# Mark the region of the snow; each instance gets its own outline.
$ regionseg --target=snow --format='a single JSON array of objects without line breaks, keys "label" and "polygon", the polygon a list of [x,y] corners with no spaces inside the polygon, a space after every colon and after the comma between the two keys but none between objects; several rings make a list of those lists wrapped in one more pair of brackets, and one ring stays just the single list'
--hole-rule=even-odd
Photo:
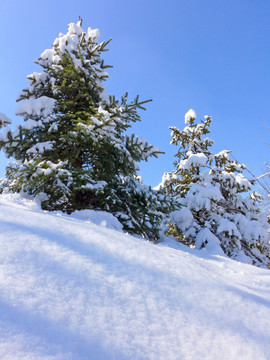
[{"label": "snow", "polygon": [[[234,222],[227,220],[229,219],[218,217],[220,218],[218,222],[217,233],[218,234],[222,233],[223,232],[227,232],[229,236],[234,236],[240,239],[243,237],[241,235],[237,228],[236,224]],[[242,215],[242,216],[245,220],[247,218]],[[239,213],[238,215],[235,216],[239,216]],[[246,236],[245,239],[247,239]]]},{"label": "snow", "polygon": [[175,225],[179,228],[187,229],[192,226],[192,224],[194,221],[193,215],[192,214],[188,207],[183,207],[179,210],[177,210],[173,212],[170,214],[170,218]]},{"label": "snow", "polygon": [[189,208],[192,209],[199,211],[205,208],[206,209],[210,211],[211,209],[211,201],[219,201],[223,199],[223,197],[218,186],[215,186],[211,184],[207,184],[203,185],[199,183],[192,183],[190,186],[190,190],[186,197],[186,201]]},{"label": "snow", "polygon": [[26,153],[36,153],[37,151],[41,153],[42,153],[47,150],[51,150],[53,147],[53,143],[51,141],[47,141],[45,142],[41,142],[36,144],[27,150]]},{"label": "snow", "polygon": [[[4,360],[102,360],[186,359],[253,360],[269,360],[270,324],[270,271],[234,261],[223,256],[214,256],[185,247],[171,239],[157,245],[93,223],[90,212],[68,216],[61,213],[47,213],[40,210],[37,202],[9,194],[0,196],[0,220],[1,224],[0,245],[0,358]],[[104,214],[97,213],[95,222],[102,221]]]},{"label": "snow", "polygon": [[42,121],[38,120],[40,121],[37,121],[30,119],[26,121],[25,120],[24,128],[27,130],[31,130],[35,128],[43,127],[43,125]]},{"label": "snow", "polygon": [[6,127],[2,133],[0,135],[0,141],[7,142],[9,139],[9,135],[11,132],[11,131],[10,127]]},{"label": "snow", "polygon": [[[35,116],[39,116],[43,115],[45,117],[49,116],[52,112],[56,102],[56,100],[48,97],[46,96],[42,96],[42,97],[34,99],[30,99],[21,101],[17,107],[15,114],[17,115],[21,115],[25,113],[29,115]],[[29,130],[30,123],[28,124],[28,128]]]},{"label": "snow", "polygon": [[185,115],[185,123],[190,123],[190,122],[192,119],[195,120],[197,116],[195,111],[192,109],[190,109]]},{"label": "snow", "polygon": [[154,189],[158,190],[167,186],[167,184],[169,184],[177,181],[178,177],[178,175],[176,171],[172,171],[171,173],[165,172],[163,176],[162,177],[162,182],[154,188]]},{"label": "snow", "polygon": [[259,221],[253,220],[248,220],[244,215],[240,214],[235,214],[234,217],[235,221],[244,237],[248,242],[252,243],[255,239],[259,237],[264,238],[268,238],[267,235],[266,230],[262,229],[261,223]]},{"label": "snow", "polygon": [[207,228],[203,228],[205,229],[200,230],[196,237],[196,244],[197,248],[200,248],[203,244],[207,250],[208,251],[212,251],[215,253],[219,252],[217,253],[221,254],[223,253],[221,248],[220,247],[220,242],[218,238]]},{"label": "snow", "polygon": [[102,211],[86,210],[77,210],[70,215],[71,218],[82,220],[96,224],[107,228],[119,231],[122,231],[123,226],[122,225],[118,220],[118,219],[111,214],[107,212]]},{"label": "snow", "polygon": [[235,176],[236,183],[237,182],[240,186],[240,187],[244,189],[248,189],[248,190],[252,188],[251,184],[248,180],[243,174],[240,173]]},{"label": "snow", "polygon": [[45,84],[47,80],[48,75],[44,72],[39,73],[35,72],[34,72],[26,77],[28,78],[28,79],[31,85],[36,83],[40,83]]},{"label": "snow", "polygon": [[218,153],[216,155],[217,158],[224,158],[229,160],[229,154],[232,152],[229,150],[223,150]]},{"label": "snow", "polygon": [[204,167],[207,163],[208,159],[206,155],[202,153],[193,154],[191,153],[192,154],[187,154],[189,157],[187,159],[183,160],[180,161],[179,165],[179,169],[183,169],[185,170],[191,167]]},{"label": "snow", "polygon": [[[83,30],[80,24],[80,22],[76,23],[78,24],[72,23],[71,22],[68,26],[68,35],[74,35],[72,34],[81,35],[83,31]],[[61,38],[62,37],[64,36],[63,34],[59,34]]]},{"label": "snow", "polygon": [[0,127],[1,125],[4,126],[8,126],[6,125],[11,124],[11,120],[3,113],[0,112]]}]

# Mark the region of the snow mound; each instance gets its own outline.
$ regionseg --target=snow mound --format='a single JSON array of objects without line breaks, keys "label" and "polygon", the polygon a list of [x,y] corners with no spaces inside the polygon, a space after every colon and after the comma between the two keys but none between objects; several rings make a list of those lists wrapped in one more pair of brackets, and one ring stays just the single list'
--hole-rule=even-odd
[{"label": "snow mound", "polygon": [[74,212],[69,216],[75,219],[87,221],[113,230],[122,231],[123,227],[116,217],[115,217],[110,213],[102,211],[87,210],[83,210],[79,211],[78,210]]},{"label": "snow mound", "polygon": [[95,217],[91,212],[81,212],[72,217],[56,213],[46,213],[40,210],[36,202],[6,195],[0,195],[0,359],[11,360],[155,360],[159,359],[174,360],[202,359],[213,360],[269,360],[270,326],[270,271],[234,261],[225,257],[209,255],[205,252],[187,248],[171,239],[158,245],[97,225],[89,221]]}]

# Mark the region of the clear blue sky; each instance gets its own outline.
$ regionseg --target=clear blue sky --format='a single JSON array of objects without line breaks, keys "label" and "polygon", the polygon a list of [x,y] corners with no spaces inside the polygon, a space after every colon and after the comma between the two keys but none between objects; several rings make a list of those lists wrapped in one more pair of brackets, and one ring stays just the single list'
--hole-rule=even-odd
[{"label": "clear blue sky", "polygon": [[[43,50],[50,47],[59,32],[66,32],[68,23],[77,22],[79,14],[83,19],[84,27],[100,28],[102,40],[112,39],[105,61],[115,67],[109,70],[110,77],[107,83],[107,91],[119,97],[127,90],[130,94],[130,100],[139,93],[142,99],[153,99],[146,112],[142,112],[142,122],[133,127],[135,132],[167,153],[141,166],[141,174],[146,184],[155,185],[159,183],[164,172],[172,170],[174,158],[177,148],[169,145],[170,139],[169,125],[184,128],[184,113],[192,107],[201,118],[207,113],[213,116],[212,130],[210,136],[215,140],[215,151],[220,151],[226,148],[231,149],[238,160],[244,163],[258,176],[264,169],[264,161],[270,160],[270,150],[263,141],[270,143],[270,132],[263,122],[270,123],[270,0],[83,0],[74,1],[52,0],[0,0],[0,42],[1,46],[0,69],[0,110],[17,123],[23,120],[14,116],[17,95],[27,84],[26,76],[39,68],[32,62]],[[5,158],[1,155],[1,165],[0,176],[4,176]]]}]

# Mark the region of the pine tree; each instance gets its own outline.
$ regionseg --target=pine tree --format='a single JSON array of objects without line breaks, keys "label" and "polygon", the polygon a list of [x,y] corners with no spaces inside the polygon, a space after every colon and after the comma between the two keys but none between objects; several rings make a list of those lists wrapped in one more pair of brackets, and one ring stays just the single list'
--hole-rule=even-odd
[{"label": "pine tree", "polygon": [[[163,215],[159,210],[169,212],[170,203],[164,198],[164,205],[156,205],[157,198],[163,195],[159,191],[158,195],[148,187],[143,189],[136,179],[139,161],[147,161],[150,156],[157,157],[160,152],[142,138],[125,133],[131,124],[140,120],[137,110],[142,109],[147,101],[139,101],[138,95],[133,102],[128,102],[127,93],[119,100],[107,94],[103,83],[108,77],[106,70],[109,66],[104,64],[101,54],[106,51],[109,41],[98,43],[99,31],[89,28],[87,32],[83,31],[81,18],[78,23],[69,24],[67,35],[60,33],[54,42],[52,49],[45,50],[35,62],[42,67],[42,73],[35,72],[28,76],[30,86],[22,91],[18,99],[19,103],[16,114],[23,117],[25,123],[17,127],[15,131],[8,130],[0,137],[0,144],[8,157],[14,157],[16,162],[7,167],[7,177],[10,191],[19,192],[23,191],[31,195],[44,194],[43,209],[50,210],[60,210],[70,213],[74,211],[87,208],[111,211],[119,217],[126,229],[140,234],[137,223],[141,222],[142,233],[147,237],[157,239],[157,224]],[[151,198],[149,203],[140,199],[138,203],[128,204],[130,194],[128,190],[132,182],[133,202],[139,192],[145,198]],[[149,218],[152,225],[148,223]]]},{"label": "pine tree", "polygon": [[216,249],[221,248],[230,257],[262,266],[269,264],[269,237],[266,230],[267,226],[266,219],[261,212],[259,205],[261,198],[258,193],[252,191],[252,183],[244,175],[245,166],[237,161],[230,158],[230,151],[225,150],[215,154],[210,150],[214,142],[209,138],[204,136],[210,132],[209,128],[212,120],[209,115],[200,123],[196,123],[196,113],[190,109],[185,116],[186,127],[181,131],[175,127],[170,127],[172,139],[171,144],[176,145],[180,144],[175,163],[176,169],[169,173],[164,174],[162,184],[167,193],[176,198],[184,205],[182,209],[172,214],[169,233],[173,235],[185,244],[199,248]]},{"label": "pine tree", "polygon": [[[11,120],[5,115],[6,114],[0,113],[0,129],[4,127],[8,127],[9,124],[11,124]],[[0,178],[0,194],[7,185],[7,180],[4,178]],[[9,131],[9,129],[7,129],[5,133],[2,135],[4,138]]]}]

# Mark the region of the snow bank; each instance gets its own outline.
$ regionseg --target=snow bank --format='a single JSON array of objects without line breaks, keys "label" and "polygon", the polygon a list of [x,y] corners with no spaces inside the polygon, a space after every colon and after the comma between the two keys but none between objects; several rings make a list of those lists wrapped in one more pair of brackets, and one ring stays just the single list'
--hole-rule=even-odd
[{"label": "snow bank", "polygon": [[0,203],[0,358],[4,360],[102,360],[153,360],[162,359],[265,360],[269,359],[270,327],[270,280],[269,271],[234,261],[221,256],[212,256],[187,248],[171,240],[159,245],[154,245],[146,241],[94,224],[89,221],[81,220],[87,213],[70,217],[57,213],[45,213],[39,210],[38,204],[28,200],[1,195]]}]

